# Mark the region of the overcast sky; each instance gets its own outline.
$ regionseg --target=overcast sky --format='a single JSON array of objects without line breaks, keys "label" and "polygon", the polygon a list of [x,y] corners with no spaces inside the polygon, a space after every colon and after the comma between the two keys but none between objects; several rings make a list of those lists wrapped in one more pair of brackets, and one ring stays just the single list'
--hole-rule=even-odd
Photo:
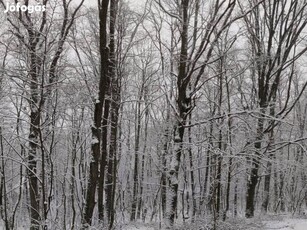
[{"label": "overcast sky", "polygon": [[[144,5],[146,0],[126,0],[124,1],[128,2],[132,9],[133,8],[138,10],[140,9],[145,6]],[[85,0],[85,5],[90,6],[97,6],[97,0]],[[73,1],[79,2],[82,0],[75,0]]]}]

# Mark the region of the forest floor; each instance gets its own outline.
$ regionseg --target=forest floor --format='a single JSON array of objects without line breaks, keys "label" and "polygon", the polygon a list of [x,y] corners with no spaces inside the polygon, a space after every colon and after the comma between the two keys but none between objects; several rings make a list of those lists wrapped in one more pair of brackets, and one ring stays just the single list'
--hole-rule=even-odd
[{"label": "forest floor", "polygon": [[[223,222],[224,221],[219,222],[216,229],[219,230],[307,230],[307,217],[299,216],[293,217],[289,215],[266,215],[264,216],[259,216],[251,219],[241,218],[230,218]],[[150,223],[132,222],[134,223],[119,224],[114,228],[117,230],[164,230],[166,225],[156,222]],[[212,223],[205,218],[200,220],[195,220],[195,222],[191,224],[188,220],[184,223],[178,223],[174,226],[173,230],[210,230],[214,229]],[[93,226],[90,230],[101,230],[106,228],[97,227]],[[25,230],[30,227],[20,226],[16,229],[21,230]],[[0,221],[0,230],[5,229],[4,223]],[[50,230],[57,230],[58,228],[51,227]]]},{"label": "forest floor", "polygon": [[[307,218],[301,217],[282,216],[270,215],[265,216],[257,217],[251,219],[239,218],[234,219],[230,219],[224,222],[219,222],[217,229],[220,230],[307,230]],[[213,229],[211,225],[205,220],[199,220],[192,224],[190,223],[179,224],[173,229],[178,230],[195,230],[193,229],[202,230],[206,230]],[[131,224],[124,226],[119,229],[132,230],[161,230],[165,228],[158,224],[149,224],[145,225],[138,223]]]},{"label": "forest floor", "polygon": [[264,222],[265,226],[265,230],[307,230],[307,220],[305,219],[285,219],[281,221],[266,221]]}]

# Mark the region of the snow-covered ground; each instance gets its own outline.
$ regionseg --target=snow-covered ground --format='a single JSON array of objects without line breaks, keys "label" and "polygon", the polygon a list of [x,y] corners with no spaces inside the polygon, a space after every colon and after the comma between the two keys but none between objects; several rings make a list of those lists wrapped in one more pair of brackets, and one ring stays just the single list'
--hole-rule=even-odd
[{"label": "snow-covered ground", "polygon": [[[267,215],[265,216],[252,218],[252,219],[241,218],[237,218],[229,219],[225,222],[220,222],[217,229],[220,230],[307,230],[307,219],[301,218],[294,218],[290,216],[273,216]],[[117,230],[162,230],[166,228],[163,224],[155,222],[156,223],[148,223],[135,222],[131,223],[120,224],[114,228]],[[179,230],[209,229],[213,229],[209,227],[208,222],[205,218],[204,220],[198,220],[194,223],[189,223],[187,222],[182,224],[178,223],[174,229]],[[29,229],[29,227],[23,226],[19,226],[15,229],[20,230],[24,230]],[[5,229],[3,221],[0,220],[0,230]],[[106,229],[92,226],[91,230]],[[59,228],[52,228],[51,226],[50,230],[56,230]]]},{"label": "snow-covered ground", "polygon": [[305,219],[284,219],[286,220],[278,221],[264,221],[266,228],[265,230],[307,230],[307,220]]},{"label": "snow-covered ground", "polygon": [[[288,217],[281,217],[281,216],[277,218],[276,216],[271,218],[271,220],[269,216],[265,216],[265,218],[241,219],[241,221],[237,220],[232,221],[227,223],[227,225],[219,226],[219,230],[233,229],[242,230],[307,230],[307,219],[301,219]],[[129,224],[119,229],[132,230],[161,230],[165,228],[157,225],[151,224],[143,225],[140,223],[137,224],[136,223],[132,224]],[[200,224],[192,225],[187,224],[187,225],[175,229],[202,229],[204,228],[199,228]],[[203,229],[209,229],[208,227]]]},{"label": "snow-covered ground", "polygon": [[151,227],[141,226],[138,227],[134,226],[130,226],[126,228],[128,229],[126,230],[155,230],[155,229]]}]

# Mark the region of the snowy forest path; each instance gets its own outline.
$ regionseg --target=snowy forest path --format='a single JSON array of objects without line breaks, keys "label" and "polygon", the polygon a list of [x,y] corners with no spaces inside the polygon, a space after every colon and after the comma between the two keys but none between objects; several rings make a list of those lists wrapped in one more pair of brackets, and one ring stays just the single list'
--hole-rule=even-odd
[{"label": "snowy forest path", "polygon": [[307,220],[305,219],[286,219],[282,221],[265,221],[266,229],[267,230],[274,230],[272,229],[279,230],[306,230],[307,228]]}]

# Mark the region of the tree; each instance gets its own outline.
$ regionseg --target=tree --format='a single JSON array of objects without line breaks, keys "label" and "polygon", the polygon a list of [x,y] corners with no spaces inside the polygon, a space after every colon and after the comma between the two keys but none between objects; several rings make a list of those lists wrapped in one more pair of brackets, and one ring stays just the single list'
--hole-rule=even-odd
[{"label": "tree", "polygon": [[[291,111],[296,100],[290,106],[289,98],[296,61],[306,52],[306,48],[300,48],[300,36],[307,23],[305,16],[306,8],[306,2],[292,1],[290,3],[286,1],[264,1],[254,8],[251,14],[247,15],[244,19],[247,30],[247,37],[249,41],[252,54],[254,59],[252,61],[253,68],[251,72],[255,76],[257,83],[257,102],[259,107],[254,144],[254,153],[251,160],[252,164],[250,174],[248,181],[246,199],[246,217],[254,217],[255,193],[259,178],[259,170],[265,137],[268,133],[272,132],[278,123],[274,118],[283,118]],[[288,90],[286,98],[282,109],[276,113],[274,110],[278,90],[282,85],[285,72],[287,77],[285,84]],[[265,201],[263,205],[264,210],[267,210],[270,179],[266,176],[265,195]],[[266,123],[266,116],[273,117],[271,121]],[[255,4],[251,0],[250,5]],[[262,20],[258,19],[263,16]],[[304,84],[303,89],[307,86]],[[270,171],[271,166],[268,165]]]},{"label": "tree", "polygon": [[[193,30],[193,36],[197,39],[191,45],[188,38],[189,36],[189,28],[192,27],[190,23],[192,20],[197,21],[202,19],[205,24],[205,19],[195,14],[193,19],[189,11],[192,5],[192,1],[184,0],[179,3],[172,4],[178,7],[176,14],[170,13],[175,9],[170,8],[166,8],[165,4],[160,1],[156,1],[160,8],[167,15],[174,19],[179,26],[179,30],[180,38],[178,68],[177,81],[176,112],[176,123],[174,127],[174,134],[173,138],[174,146],[169,174],[170,195],[168,203],[169,205],[169,210],[167,219],[169,228],[173,226],[176,214],[177,206],[177,196],[179,185],[179,168],[183,151],[183,141],[187,119],[193,108],[193,98],[201,86],[204,72],[208,65],[214,58],[212,52],[218,38],[233,21],[231,17],[236,1],[231,1],[227,3],[218,1],[212,5],[212,14],[207,17],[208,21],[205,25],[206,30],[202,31],[195,28]],[[197,27],[198,23],[193,24]]]},{"label": "tree", "polygon": [[[25,52],[29,57],[25,64],[27,74],[30,80],[25,82],[29,90],[29,95],[28,100],[30,108],[29,135],[28,168],[30,204],[31,225],[31,229],[39,229],[39,226],[44,225],[47,218],[51,199],[47,197],[47,179],[45,173],[45,165],[46,161],[45,150],[42,141],[42,121],[45,107],[48,112],[49,101],[52,96],[52,91],[53,85],[57,83],[58,79],[57,70],[59,61],[64,48],[65,41],[78,12],[84,1],[84,0],[70,13],[70,2],[63,1],[62,9],[63,11],[63,18],[60,27],[60,32],[56,38],[55,52],[48,53],[52,45],[49,43],[50,48],[44,49],[44,45],[48,46],[47,38],[49,34],[48,26],[49,27],[54,25],[47,18],[47,12],[44,11],[31,16],[27,11],[23,12],[10,14],[7,19],[12,28],[12,32],[19,41],[21,45],[25,48]],[[41,158],[41,170],[38,170],[39,164],[38,163]],[[43,5],[49,4],[49,0],[44,0]],[[43,56],[51,55],[51,58],[47,60]],[[24,4],[28,7],[29,3],[27,0]],[[40,187],[42,191],[40,195]],[[4,5],[3,1],[0,2]]]},{"label": "tree", "polygon": [[115,216],[115,194],[116,188],[117,166],[117,150],[118,146],[117,142],[118,136],[117,132],[118,132],[119,109],[120,103],[120,80],[119,78],[120,74],[117,70],[118,68],[116,56],[116,49],[115,45],[116,41],[115,33],[118,5],[118,0],[111,0],[110,7],[110,69],[109,71],[111,80],[110,87],[111,98],[110,111],[110,127],[111,125],[110,134],[110,144],[111,148],[109,149],[108,164],[107,177],[106,196],[107,216],[108,214],[109,229],[112,229],[113,227]]},{"label": "tree", "polygon": [[[95,200],[96,188],[99,176],[101,176],[100,183],[104,184],[103,183],[104,177],[104,171],[106,156],[106,152],[101,153],[100,149],[101,147],[102,135],[101,137],[103,106],[105,102],[105,96],[109,86],[108,83],[108,71],[109,65],[108,61],[109,57],[109,51],[107,47],[107,24],[108,10],[109,0],[99,0],[98,3],[99,25],[99,44],[100,66],[100,72],[99,87],[98,96],[95,102],[94,115],[94,122],[92,128],[92,145],[91,149],[92,159],[90,165],[90,175],[89,175],[86,199],[86,204],[83,219],[84,226],[85,228],[91,225],[93,212],[95,205]],[[101,162],[100,169],[99,168],[99,162]],[[102,174],[99,175],[99,169]]]}]

